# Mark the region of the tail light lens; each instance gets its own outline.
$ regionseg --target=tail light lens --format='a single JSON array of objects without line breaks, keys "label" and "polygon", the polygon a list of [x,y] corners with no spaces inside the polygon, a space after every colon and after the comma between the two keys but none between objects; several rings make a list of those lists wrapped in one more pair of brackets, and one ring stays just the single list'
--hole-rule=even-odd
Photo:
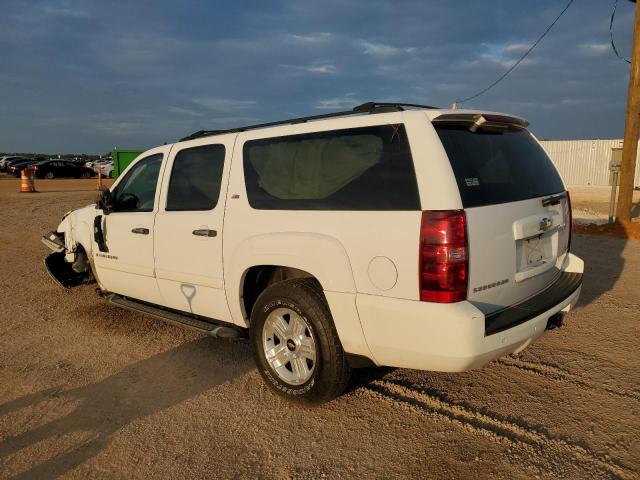
[{"label": "tail light lens", "polygon": [[445,303],[451,303],[465,300],[467,295],[468,281],[468,258],[466,216],[462,209],[452,211],[422,211],[422,217],[420,235],[419,272],[420,297],[422,301]]},{"label": "tail light lens", "polygon": [[568,238],[567,251],[568,253],[570,251],[572,236],[572,223],[573,218],[572,213],[572,208],[570,196],[569,191],[566,192],[567,197],[568,215],[568,222],[569,234]]}]

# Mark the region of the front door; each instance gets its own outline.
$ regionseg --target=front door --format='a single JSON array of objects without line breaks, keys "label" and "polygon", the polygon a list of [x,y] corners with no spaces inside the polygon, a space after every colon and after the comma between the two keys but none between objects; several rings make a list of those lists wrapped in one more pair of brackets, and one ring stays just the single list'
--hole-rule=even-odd
[{"label": "front door", "polygon": [[104,240],[102,250],[96,241],[95,230],[94,235],[93,255],[98,277],[103,288],[109,291],[137,299],[160,304],[162,300],[154,274],[154,219],[157,209],[159,190],[158,183],[164,156],[168,155],[169,147],[161,147],[150,152],[131,166],[112,188],[114,203],[113,211],[107,216],[100,209],[95,212],[102,217],[98,220],[101,226]]},{"label": "front door", "polygon": [[222,260],[222,233],[228,172],[235,134],[216,137],[200,139],[181,143],[172,150],[165,175],[168,179],[163,185],[159,210],[155,220],[155,266],[158,285],[167,307],[223,321],[231,321],[225,294]]}]

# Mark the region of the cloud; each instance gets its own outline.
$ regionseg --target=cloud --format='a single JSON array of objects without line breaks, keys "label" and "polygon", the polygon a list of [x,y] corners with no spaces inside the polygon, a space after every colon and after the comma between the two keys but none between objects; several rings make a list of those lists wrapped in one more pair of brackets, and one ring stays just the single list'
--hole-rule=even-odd
[{"label": "cloud", "polygon": [[[539,64],[538,60],[534,58],[526,57],[519,63],[519,67],[525,67],[534,65]],[[502,60],[500,61],[492,60],[503,68],[507,69],[512,67],[517,61],[516,59],[512,60]]]},{"label": "cloud", "polygon": [[589,103],[593,101],[593,99],[587,99],[565,98],[560,101],[561,104],[566,105],[583,105]]},{"label": "cloud", "polygon": [[281,65],[284,67],[291,70],[293,74],[294,73],[303,73],[324,75],[328,75],[335,74],[337,71],[335,65],[329,64],[322,64],[320,65],[299,66],[297,65]]},{"label": "cloud", "polygon": [[41,7],[40,7],[42,12],[48,15],[52,15],[69,17],[76,18],[84,18],[82,19],[92,18],[91,14],[84,10],[76,8],[70,8],[52,5],[46,5]]},{"label": "cloud", "polygon": [[175,106],[168,106],[167,110],[171,113],[174,113],[180,115],[195,117],[202,117],[206,115],[204,113],[193,110]]},{"label": "cloud", "polygon": [[287,34],[287,38],[292,41],[296,43],[305,44],[315,44],[328,41],[332,36],[332,34],[328,32],[319,32],[321,33],[299,35],[293,34]]},{"label": "cloud", "polygon": [[208,97],[200,97],[192,99],[192,102],[202,107],[221,112],[235,112],[244,110],[256,106],[256,101],[250,100],[237,100],[224,98]]},{"label": "cloud", "polygon": [[507,45],[502,48],[502,52],[505,53],[523,53],[527,51],[530,47],[532,45],[530,45],[519,43],[515,44],[513,44]]},{"label": "cloud", "polygon": [[98,122],[94,124],[94,127],[109,134],[120,137],[125,136],[132,136],[138,133],[142,127],[141,123],[134,122],[120,121],[122,122],[114,121],[108,122]]},{"label": "cloud", "polygon": [[589,43],[587,44],[583,44],[579,46],[580,50],[587,55],[592,56],[600,56],[608,53],[612,46],[608,43]]},{"label": "cloud", "polygon": [[318,109],[322,109],[343,110],[347,109],[352,108],[360,103],[354,98],[353,94],[349,94],[339,97],[331,98],[318,101],[314,108]]},{"label": "cloud", "polygon": [[379,57],[390,57],[395,56],[402,53],[410,53],[415,51],[415,47],[409,47],[401,48],[383,44],[377,43],[372,43],[364,40],[359,42],[359,43],[364,49],[363,53],[369,55]]}]

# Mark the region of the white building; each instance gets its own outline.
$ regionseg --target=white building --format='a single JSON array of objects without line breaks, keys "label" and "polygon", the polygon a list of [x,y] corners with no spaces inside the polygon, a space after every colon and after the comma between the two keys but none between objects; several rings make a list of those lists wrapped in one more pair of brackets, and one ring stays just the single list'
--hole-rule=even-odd
[{"label": "white building", "polygon": [[[610,184],[609,179],[609,163],[612,157],[612,149],[622,148],[623,142],[622,138],[612,140],[574,140],[540,141],[544,148],[560,172],[566,184],[575,186],[588,185],[606,186]],[[640,186],[640,154],[636,159],[635,186]]]}]

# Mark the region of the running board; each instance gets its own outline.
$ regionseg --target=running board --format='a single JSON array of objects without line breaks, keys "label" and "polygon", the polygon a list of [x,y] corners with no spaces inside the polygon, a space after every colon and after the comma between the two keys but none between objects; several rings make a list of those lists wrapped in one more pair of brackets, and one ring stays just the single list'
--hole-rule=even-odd
[{"label": "running board", "polygon": [[149,304],[126,298],[116,294],[111,294],[106,297],[108,302],[116,306],[136,312],[146,314],[171,324],[186,327],[209,335],[216,338],[237,339],[246,338],[246,333],[239,328],[220,325],[184,314],[163,309]]}]

